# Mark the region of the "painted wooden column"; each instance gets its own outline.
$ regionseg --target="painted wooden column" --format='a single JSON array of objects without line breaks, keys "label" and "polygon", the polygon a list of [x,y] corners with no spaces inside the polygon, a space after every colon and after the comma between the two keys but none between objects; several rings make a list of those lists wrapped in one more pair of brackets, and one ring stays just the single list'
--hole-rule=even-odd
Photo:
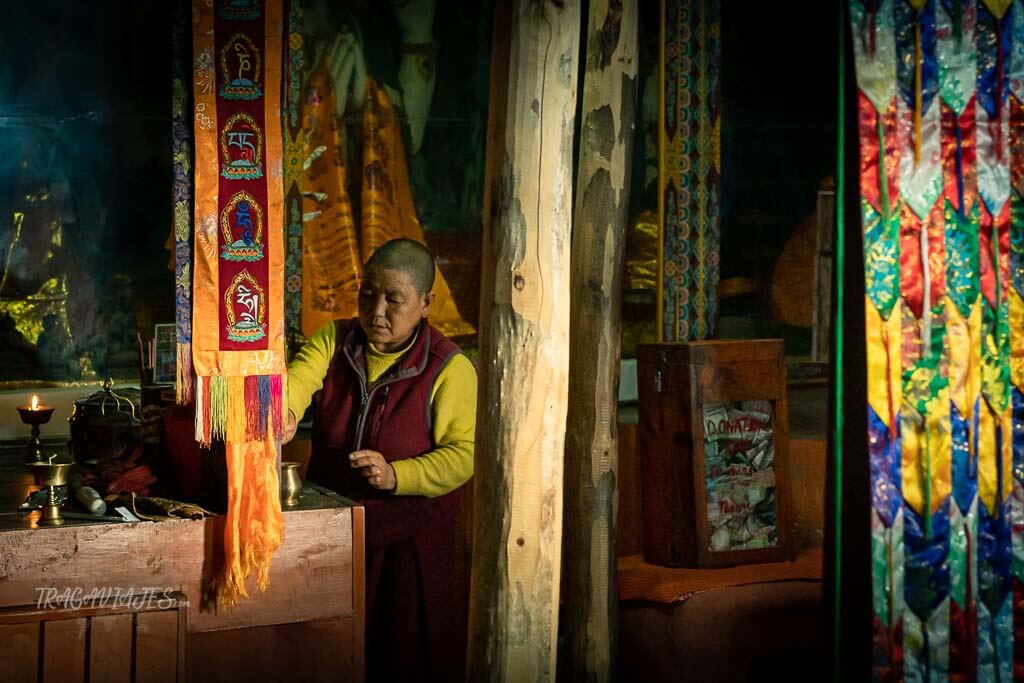
[{"label": "painted wooden column", "polygon": [[719,202],[720,149],[719,80],[721,0],[663,0],[660,51],[661,90],[659,100],[659,190],[658,205],[661,229],[658,320],[660,340],[668,342],[681,342],[716,337],[718,330],[718,294],[720,247]]}]

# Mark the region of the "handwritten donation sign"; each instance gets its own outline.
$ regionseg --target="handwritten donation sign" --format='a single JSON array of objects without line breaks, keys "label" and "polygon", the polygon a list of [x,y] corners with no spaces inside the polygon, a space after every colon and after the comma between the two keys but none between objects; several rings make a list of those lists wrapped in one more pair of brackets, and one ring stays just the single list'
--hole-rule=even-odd
[{"label": "handwritten donation sign", "polygon": [[716,552],[774,547],[778,542],[774,440],[772,419],[773,409],[771,401],[740,401],[702,405],[704,440],[704,463],[707,518],[707,536],[709,549]]}]

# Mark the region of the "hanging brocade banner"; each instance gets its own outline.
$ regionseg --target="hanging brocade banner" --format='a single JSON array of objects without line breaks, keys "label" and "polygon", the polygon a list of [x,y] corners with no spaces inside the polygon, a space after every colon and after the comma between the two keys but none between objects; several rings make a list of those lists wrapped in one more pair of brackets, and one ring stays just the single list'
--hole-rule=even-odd
[{"label": "hanging brocade banner", "polygon": [[267,586],[270,557],[281,541],[283,525],[279,500],[276,441],[280,432],[285,373],[283,293],[285,245],[283,235],[281,100],[282,0],[221,0],[211,3],[196,0],[193,5],[195,185],[195,240],[192,339],[193,362],[196,374],[196,439],[205,445],[216,439],[225,442],[228,476],[228,506],[224,542],[225,567],[216,587],[219,606],[230,606],[246,595],[245,578],[255,572],[260,591]]},{"label": "hanging brocade banner", "polygon": [[191,350],[191,328],[192,306],[191,292],[192,234],[192,156],[191,133],[188,123],[191,112],[189,71],[190,55],[189,19],[187,6],[177,3],[172,28],[172,151],[173,171],[173,236],[175,267],[176,345],[177,350],[176,401],[179,405],[192,401],[193,377]]},{"label": "hanging brocade banner", "polygon": [[659,112],[659,151],[658,210],[662,230],[660,248],[661,267],[658,310],[659,334],[663,341],[685,341],[713,337],[717,332],[720,230],[719,212],[720,126],[719,116],[720,0],[664,0],[661,27],[661,106]]},{"label": "hanging brocade banner", "polygon": [[1013,637],[1024,625],[1024,295],[1024,2],[1020,0],[850,0],[851,26],[857,67],[861,213],[864,245],[868,412],[872,505],[871,534],[875,680],[956,680],[1007,681],[1024,679],[1024,642]]}]

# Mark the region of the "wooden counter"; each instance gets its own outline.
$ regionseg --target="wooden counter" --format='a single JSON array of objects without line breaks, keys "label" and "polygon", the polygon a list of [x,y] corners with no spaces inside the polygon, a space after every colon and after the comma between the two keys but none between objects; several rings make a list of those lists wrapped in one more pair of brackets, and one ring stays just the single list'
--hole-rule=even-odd
[{"label": "wooden counter", "polygon": [[[142,641],[134,631],[128,631],[119,654],[132,664],[132,680],[278,680],[361,680],[363,669],[363,509],[332,492],[306,484],[297,507],[284,511],[285,539],[271,562],[269,590],[259,594],[254,577],[248,583],[250,596],[231,611],[217,614],[204,605],[204,591],[220,563],[219,545],[224,517],[160,522],[96,523],[69,519],[63,527],[36,527],[39,512],[22,513],[15,510],[33,484],[17,455],[0,451],[0,592],[0,667],[33,672],[39,680],[87,680],[90,645],[96,647],[94,603],[72,609],[55,609],[51,620],[36,607],[41,595],[66,593],[83,597],[149,589],[178,593],[174,608],[184,621],[183,664],[152,672],[136,659],[136,645]],[[47,636],[57,623],[65,629],[72,623],[70,640]],[[70,662],[75,676],[49,665],[56,661],[63,667]],[[58,641],[68,652],[55,653],[50,650]],[[140,614],[131,622],[141,629]],[[169,629],[176,617],[165,616]]]}]

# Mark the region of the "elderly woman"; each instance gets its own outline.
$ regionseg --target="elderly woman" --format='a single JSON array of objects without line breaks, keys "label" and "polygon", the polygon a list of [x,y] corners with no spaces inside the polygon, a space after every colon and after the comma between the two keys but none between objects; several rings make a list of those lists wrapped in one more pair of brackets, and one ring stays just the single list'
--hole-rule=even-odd
[{"label": "elderly woman", "polygon": [[289,409],[287,439],[294,435],[297,417],[303,415],[315,391],[321,391],[313,419],[313,441],[308,477],[366,506],[366,667],[369,680],[460,680],[464,633],[459,632],[466,605],[456,604],[453,574],[456,490],[472,476],[476,401],[476,369],[455,344],[428,324],[435,268],[432,254],[416,241],[401,239],[385,243],[368,259],[358,296],[358,318],[326,324],[307,342],[289,368]]}]

